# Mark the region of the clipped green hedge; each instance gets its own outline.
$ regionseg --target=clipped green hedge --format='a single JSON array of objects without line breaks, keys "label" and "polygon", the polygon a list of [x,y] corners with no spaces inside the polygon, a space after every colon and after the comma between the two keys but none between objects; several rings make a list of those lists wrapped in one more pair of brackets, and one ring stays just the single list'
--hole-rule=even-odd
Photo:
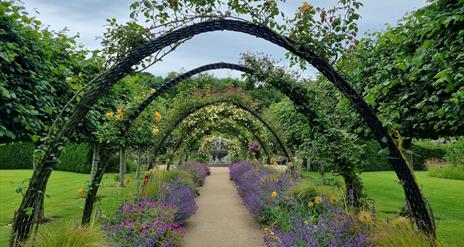
[{"label": "clipped green hedge", "polygon": [[361,143],[365,145],[364,152],[362,159],[363,159],[365,164],[363,165],[362,170],[365,171],[381,171],[392,170],[392,169],[391,165],[387,159],[386,155],[382,153],[379,154],[379,153],[381,149],[380,145],[377,141],[373,140],[368,140],[370,141],[364,141]]},{"label": "clipped green hedge", "polygon": [[90,173],[91,167],[92,151],[91,147],[87,144],[83,143],[79,144],[67,143],[61,154],[58,158],[58,161],[55,167],[56,170],[64,171],[68,171],[82,173]]},{"label": "clipped green hedge", "polygon": [[436,159],[443,160],[446,153],[447,145],[429,142],[419,142],[417,143],[413,143],[412,147],[411,145],[411,150],[413,154],[413,158],[414,168],[416,170],[424,170],[426,169],[425,164],[426,160],[432,159]]},{"label": "clipped green hedge", "polygon": [[[411,149],[413,161],[414,170],[425,170],[425,161],[429,159],[443,159],[446,153],[446,145],[429,142],[417,142],[412,144]],[[363,171],[384,171],[393,170],[385,154],[379,153],[381,149],[380,145],[377,141],[371,140],[362,142],[365,144],[364,154],[362,158],[364,159],[365,163],[363,167]]]},{"label": "clipped green hedge", "polygon": [[[111,172],[119,172],[119,163],[120,159],[119,157],[119,153],[116,153],[110,158],[109,163],[110,163],[108,168],[107,168],[106,172],[110,173]],[[129,153],[128,152],[127,159],[127,163],[126,161],[127,168],[127,172],[134,172],[136,171],[137,163],[133,159]]]},{"label": "clipped green hedge", "polygon": [[0,145],[0,169],[32,169],[33,163],[32,156],[34,148],[33,143],[24,143],[19,142],[15,143],[5,144]]},{"label": "clipped green hedge", "polygon": [[[55,170],[78,172],[83,173],[89,173],[91,166],[91,159],[92,153],[88,144],[78,144],[68,143],[59,157]],[[0,169],[32,169],[33,165],[32,158],[34,148],[34,144],[30,142],[20,142],[16,143],[12,143],[0,146]]]}]

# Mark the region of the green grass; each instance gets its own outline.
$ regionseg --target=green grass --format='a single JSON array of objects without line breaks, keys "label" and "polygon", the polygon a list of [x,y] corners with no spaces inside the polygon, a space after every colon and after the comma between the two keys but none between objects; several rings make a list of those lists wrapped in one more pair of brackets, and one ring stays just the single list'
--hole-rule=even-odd
[{"label": "green grass", "polygon": [[[67,172],[55,171],[51,175],[46,192],[50,197],[45,199],[45,216],[53,220],[49,223],[42,226],[38,229],[59,230],[63,224],[67,224],[71,221],[79,222],[82,214],[85,198],[80,198],[79,189],[86,188],[90,175]],[[33,171],[29,170],[0,170],[0,246],[6,246],[10,233],[10,225],[14,210],[18,208],[22,195],[15,192],[20,182],[30,177]],[[115,174],[106,174],[102,181],[102,185],[98,194],[103,197],[100,204],[104,215],[108,215],[114,213],[123,200],[130,199],[136,190],[136,182],[133,174],[129,174],[125,177],[131,179],[125,188],[119,188],[114,180]],[[27,181],[24,186],[28,185]]]},{"label": "green grass", "polygon": [[[416,176],[419,184],[423,192],[431,205],[438,224],[437,233],[439,241],[455,246],[464,246],[464,240],[463,236],[464,230],[464,181],[460,180],[452,180],[432,177],[428,176],[426,171],[417,171]],[[383,218],[393,218],[395,214],[398,214],[400,210],[404,205],[404,192],[394,172],[390,171],[384,171],[380,172],[366,172],[361,174],[362,181],[365,189],[369,197],[375,200],[376,207],[378,215]],[[309,175],[318,179],[319,174],[310,172]]]}]

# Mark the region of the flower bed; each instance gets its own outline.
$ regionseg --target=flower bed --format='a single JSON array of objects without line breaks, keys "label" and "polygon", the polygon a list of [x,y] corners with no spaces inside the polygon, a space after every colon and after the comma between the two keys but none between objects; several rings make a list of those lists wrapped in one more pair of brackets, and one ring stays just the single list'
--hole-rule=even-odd
[{"label": "flower bed", "polygon": [[195,200],[197,187],[202,185],[209,172],[208,167],[203,164],[197,163],[192,165],[189,169],[177,169],[169,171],[161,170],[152,170],[146,173],[144,181],[143,200],[138,201],[131,203],[124,203],[115,215],[111,219],[104,221],[103,227],[111,243],[116,246],[178,246],[181,240],[184,232],[183,225],[188,218],[194,214],[197,209]]},{"label": "flower bed", "polygon": [[285,192],[292,186],[299,182],[298,178],[281,173],[269,168],[258,168],[245,161],[240,161],[230,166],[230,177],[235,183],[245,205],[257,218],[260,223],[273,226],[268,228],[265,238],[266,245],[275,247],[280,246],[366,246],[369,234],[369,228],[362,225],[341,209],[331,204],[327,198],[321,195],[306,205],[296,198],[288,197]]},{"label": "flower bed", "polygon": [[139,202],[123,204],[114,217],[103,223],[103,227],[110,241],[118,246],[174,246],[178,244],[182,237],[184,231],[183,227],[175,223],[175,219],[174,215],[176,211],[175,207],[171,205],[167,205],[162,202],[142,201]]},{"label": "flower bed", "polygon": [[202,186],[206,177],[209,175],[210,175],[210,170],[208,166],[206,164],[202,163],[191,163],[193,164],[188,164],[181,168],[182,169],[192,174],[193,175],[193,179],[196,185],[198,186]]}]

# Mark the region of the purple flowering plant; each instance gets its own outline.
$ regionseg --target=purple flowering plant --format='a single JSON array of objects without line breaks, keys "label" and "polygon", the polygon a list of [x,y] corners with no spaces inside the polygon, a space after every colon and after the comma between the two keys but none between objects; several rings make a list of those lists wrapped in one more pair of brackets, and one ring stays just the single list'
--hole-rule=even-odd
[{"label": "purple flowering plant", "polygon": [[165,191],[161,192],[158,198],[158,200],[166,204],[171,206],[176,209],[174,216],[175,216],[175,222],[179,224],[183,224],[187,219],[195,213],[198,207],[195,200],[196,194],[194,190],[189,186],[185,184],[179,183],[174,182],[167,185]]},{"label": "purple flowering plant", "polygon": [[191,164],[186,164],[182,169],[192,174],[193,175],[193,179],[196,185],[198,186],[202,186],[207,176],[210,175],[210,170],[208,166],[206,164],[202,163],[193,163]]},{"label": "purple flowering plant", "polygon": [[302,205],[301,202],[293,198],[284,198],[285,191],[291,186],[299,181],[299,177],[294,174],[279,173],[272,169],[262,168],[255,167],[246,161],[241,161],[233,164],[229,167],[231,180],[235,182],[238,191],[245,205],[257,218],[259,222],[267,225],[271,225],[271,230],[274,234],[265,236],[265,242],[266,246],[276,247],[293,246],[364,246],[369,245],[369,237],[370,231],[369,226],[360,224],[342,209],[334,206],[324,197],[319,208],[324,208],[323,212],[307,205]]},{"label": "purple flowering plant", "polygon": [[172,206],[162,202],[142,201],[131,203],[124,203],[117,212],[111,219],[103,221],[103,228],[106,233],[111,244],[115,246],[176,246],[181,240],[184,233],[184,228],[175,222],[175,215],[176,209]]}]

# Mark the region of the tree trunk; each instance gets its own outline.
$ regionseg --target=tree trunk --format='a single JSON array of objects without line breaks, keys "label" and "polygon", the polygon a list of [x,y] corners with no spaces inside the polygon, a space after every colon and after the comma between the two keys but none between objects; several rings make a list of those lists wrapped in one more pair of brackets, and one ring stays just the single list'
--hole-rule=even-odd
[{"label": "tree trunk", "polygon": [[[44,207],[44,195],[42,195],[40,201],[40,206],[36,206],[38,207],[33,210],[37,212],[34,212],[35,217],[34,224],[39,224],[45,220]],[[34,144],[34,148],[32,160],[33,166],[33,172],[36,170],[37,164],[38,159],[37,161],[36,153],[37,145]],[[37,213],[38,212],[37,216],[35,213]]]},{"label": "tree trunk", "polygon": [[90,222],[94,204],[95,204],[97,197],[96,197],[100,183],[106,170],[109,166],[109,160],[112,155],[113,151],[110,149],[100,148],[100,162],[97,169],[95,174],[92,178],[91,183],[89,187],[89,191],[87,192],[81,224],[83,226],[88,225]]},{"label": "tree trunk", "polygon": [[125,147],[121,147],[120,150],[120,157],[119,180],[119,187],[125,187],[124,176],[127,171],[126,160],[126,149]]},{"label": "tree trunk", "polygon": [[91,177],[94,177],[96,173],[98,166],[98,165],[100,161],[100,151],[99,153],[100,146],[98,142],[96,142],[95,144],[94,142],[93,153],[92,160],[91,173]]},{"label": "tree trunk", "polygon": [[361,181],[358,175],[353,171],[353,172],[340,173],[343,178],[346,186],[346,197],[349,204],[351,206],[355,208],[359,208],[362,206],[361,203],[360,199],[362,198],[363,194],[363,189]]},{"label": "tree trunk", "polygon": [[137,151],[137,162],[136,175],[136,179],[138,180],[140,179],[141,167],[141,151],[139,148]]}]

